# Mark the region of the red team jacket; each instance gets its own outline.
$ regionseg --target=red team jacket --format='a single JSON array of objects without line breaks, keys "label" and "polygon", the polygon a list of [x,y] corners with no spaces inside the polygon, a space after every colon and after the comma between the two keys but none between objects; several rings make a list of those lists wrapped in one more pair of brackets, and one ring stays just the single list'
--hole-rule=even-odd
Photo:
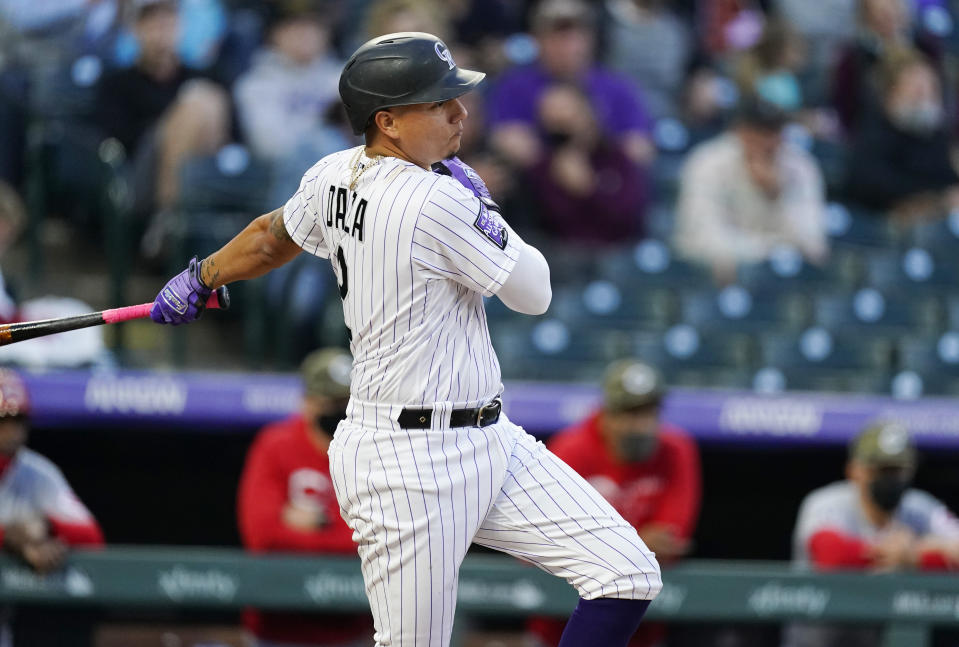
[{"label": "red team jacket", "polygon": [[[598,428],[599,411],[585,420],[554,435],[547,444],[549,449],[588,481],[637,529],[649,523],[668,525],[679,537],[688,539],[692,536],[699,513],[701,498],[701,475],[699,453],[696,444],[685,432],[675,427],[661,424],[658,448],[650,459],[642,463],[623,464],[615,460],[607,450]],[[564,626],[563,622],[545,619],[533,619],[529,627],[546,645],[557,645]],[[663,625],[643,623],[630,645],[634,647],[654,645],[664,637]]]},{"label": "red team jacket", "polygon": [[[328,456],[317,448],[310,439],[305,421],[298,415],[264,427],[249,450],[239,486],[238,501],[239,528],[244,545],[253,552],[307,552],[325,554],[356,555],[356,547],[351,538],[352,532],[340,516],[331,481]],[[263,640],[294,643],[335,644],[372,636],[372,624],[369,616],[346,617],[340,614],[301,614],[262,612],[250,609],[244,613],[244,625],[255,635]],[[286,504],[293,501],[319,505],[325,513],[327,524],[315,530],[305,531],[286,526],[282,520],[282,511]]]}]

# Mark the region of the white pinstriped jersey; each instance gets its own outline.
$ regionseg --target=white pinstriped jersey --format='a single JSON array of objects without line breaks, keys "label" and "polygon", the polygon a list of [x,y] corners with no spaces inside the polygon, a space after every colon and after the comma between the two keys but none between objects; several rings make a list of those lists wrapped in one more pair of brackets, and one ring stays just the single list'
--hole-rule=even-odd
[{"label": "white pinstriped jersey", "polygon": [[449,403],[453,406],[474,406],[488,401],[502,390],[499,364],[490,341],[482,297],[494,295],[512,271],[519,254],[517,237],[496,213],[487,211],[476,197],[455,180],[394,157],[383,157],[377,164],[362,155],[359,163],[366,166],[352,190],[349,185],[355,173],[353,164],[362,146],[325,156],[305,174],[298,191],[284,207],[284,221],[292,239],[306,251],[330,260],[337,276],[354,362],[351,380],[352,398],[367,402],[419,405]]},{"label": "white pinstriped jersey", "polygon": [[21,448],[18,452],[0,480],[0,527],[38,517],[50,518],[69,523],[84,523],[92,520],[92,515],[74,493],[61,472],[50,460],[27,448]]}]

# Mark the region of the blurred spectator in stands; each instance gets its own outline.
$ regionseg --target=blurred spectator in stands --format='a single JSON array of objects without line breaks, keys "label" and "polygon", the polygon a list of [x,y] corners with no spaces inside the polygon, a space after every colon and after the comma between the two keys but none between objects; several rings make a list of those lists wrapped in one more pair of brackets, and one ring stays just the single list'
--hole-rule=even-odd
[{"label": "blurred spectator in stands", "polygon": [[642,89],[650,112],[654,117],[677,116],[677,104],[694,43],[687,27],[668,7],[666,0],[606,0],[606,60],[612,68],[632,77]]},{"label": "blurred spectator in stands", "polygon": [[[176,2],[172,0],[136,0],[135,31],[140,47],[139,56],[134,66],[107,74],[101,81],[98,98],[98,113],[100,125],[105,134],[116,138],[124,145],[134,164],[135,211],[141,216],[155,214],[151,229],[164,228],[167,210],[174,206],[178,197],[178,170],[182,161],[192,155],[212,153],[227,141],[230,129],[230,96],[220,87],[182,65],[176,49],[180,25]],[[159,251],[147,249],[147,253]]]},{"label": "blurred spectator in stands", "polygon": [[650,137],[650,119],[639,91],[630,81],[594,62],[596,34],[595,16],[591,7],[580,0],[541,0],[532,13],[531,26],[539,47],[539,58],[535,62],[507,71],[491,89],[488,106],[492,147],[512,164],[526,169],[540,160],[545,143],[537,112],[542,94],[554,83],[578,84],[587,95],[603,131],[616,141],[633,161],[642,164],[650,164],[655,152]]},{"label": "blurred spectator in stands", "polygon": [[[25,206],[17,192],[6,182],[0,179],[0,268],[4,265],[7,250],[16,240],[23,229],[27,219]],[[18,320],[18,307],[11,288],[5,275],[0,272],[0,324],[11,323]]]},{"label": "blurred spectator in stands", "polygon": [[[554,435],[548,443],[548,448],[593,485],[635,528],[646,544],[663,564],[673,563],[687,554],[700,509],[701,491],[701,474],[699,454],[696,444],[684,431],[660,421],[659,414],[665,387],[662,377],[654,367],[636,360],[628,359],[611,364],[604,378],[602,407],[583,421]],[[536,619],[530,622],[530,629],[546,646],[558,645],[564,623],[549,619]],[[642,625],[631,646],[655,645],[663,639],[664,628],[661,624]]]},{"label": "blurred spectator in stands", "polygon": [[[348,353],[339,349],[324,349],[312,352],[303,360],[301,369],[304,391],[300,411],[291,417],[268,426],[260,432],[250,449],[240,481],[238,495],[238,519],[241,536],[246,549],[256,552],[293,552],[357,556],[351,530],[342,519],[330,479],[328,448],[337,424],[346,416],[352,360]],[[259,645],[318,647],[369,645],[373,633],[370,614],[354,616],[321,613],[295,614],[249,610],[244,613],[244,623]]]},{"label": "blurred spectator in stands", "polygon": [[881,108],[880,91],[876,89],[875,78],[879,62],[899,50],[916,48],[935,62],[941,55],[939,42],[924,31],[913,32],[910,12],[904,0],[860,0],[858,11],[859,26],[856,39],[842,51],[834,67],[832,86],[832,102],[838,113],[841,124],[847,133],[854,133],[867,116]]},{"label": "blurred spectator in stands", "polygon": [[828,249],[825,235],[823,181],[815,160],[804,150],[783,139],[782,132],[787,116],[779,107],[761,99],[745,99],[740,107],[735,124],[725,133],[696,147],[689,155],[681,172],[675,243],[680,254],[693,261],[709,265],[719,283],[733,282],[739,264],[761,262],[779,245],[795,246],[810,262],[819,263],[825,259]]},{"label": "blurred spectator in stands", "polygon": [[700,33],[700,40],[706,52],[714,58],[718,58],[727,53],[741,51],[754,45],[761,35],[764,17],[763,10],[764,0],[696,0],[695,5],[695,21]]},{"label": "blurred spectator in stands", "polygon": [[719,72],[714,65],[703,59],[694,60],[687,74],[682,94],[680,118],[688,134],[687,146],[692,146],[718,135],[725,129],[730,111],[736,104],[738,92],[733,81]]},{"label": "blurred spectator in stands", "polygon": [[812,107],[807,104],[800,78],[807,61],[807,46],[801,35],[788,23],[782,19],[772,18],[766,22],[761,36],[757,43],[739,57],[736,73],[736,78],[741,95],[758,97],[780,107],[791,115],[792,120],[803,126],[812,136],[827,139],[838,139],[840,127],[833,109]]},{"label": "blurred spectator in stands", "polygon": [[324,21],[320,4],[314,0],[276,0],[267,30],[267,45],[256,54],[252,67],[237,80],[234,91],[239,120],[246,139],[255,154],[273,160],[295,155],[311,158],[300,174],[321,157],[350,145],[340,132],[324,123],[331,106],[339,106],[338,82],[342,64],[330,47],[330,27]]},{"label": "blurred spectator in stands", "polygon": [[526,183],[538,214],[538,223],[546,235],[558,241],[579,245],[600,244],[629,244],[643,235],[643,217],[647,199],[645,176],[627,154],[624,143],[604,134],[588,98],[579,87],[569,84],[553,84],[540,95],[537,120],[545,136],[545,145],[540,148],[540,157],[529,170]]},{"label": "blurred spectator in stands", "polygon": [[[868,425],[852,442],[846,467],[846,479],[817,489],[807,495],[800,507],[793,538],[793,562],[803,567],[821,570],[855,570],[877,572],[916,570],[954,570],[959,568],[959,522],[945,505],[928,493],[910,487],[916,468],[916,450],[906,429],[896,422],[878,421]],[[879,629],[794,625],[785,631],[784,647],[877,647],[880,643]]]},{"label": "blurred spectator in stands", "polygon": [[959,178],[951,159],[950,140],[946,127],[942,93],[938,77],[933,69],[921,54],[906,51],[890,57],[883,66],[882,110],[863,123],[856,134],[847,171],[847,189],[849,197],[865,206],[882,211],[890,210],[895,218],[905,224],[943,215],[950,210],[959,208]]},{"label": "blurred spectator in stands", "polygon": [[824,73],[835,59],[839,47],[856,36],[856,22],[857,0],[822,0],[812,3],[807,0],[773,0],[772,5],[773,12],[787,22],[803,36],[810,49],[811,64],[818,73]]},{"label": "blurred spectator in stands", "polygon": [[60,470],[49,460],[26,447],[30,406],[28,393],[22,379],[10,369],[0,369],[0,539],[4,548],[22,559],[40,573],[54,571],[63,564],[69,546],[101,546],[104,540],[101,530],[95,519],[73,492]]},{"label": "blurred spectator in stands", "polygon": [[452,37],[452,27],[449,21],[449,10],[446,4],[433,0],[378,0],[370,6],[366,16],[365,27],[365,40],[390,33],[409,31],[420,31],[434,34],[449,44],[458,63],[463,64],[460,60],[459,53],[454,46],[455,41]]}]

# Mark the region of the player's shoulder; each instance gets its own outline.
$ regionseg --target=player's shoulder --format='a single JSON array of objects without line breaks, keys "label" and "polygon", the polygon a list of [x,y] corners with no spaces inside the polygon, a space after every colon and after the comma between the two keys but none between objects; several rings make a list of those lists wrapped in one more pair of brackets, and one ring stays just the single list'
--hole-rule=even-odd
[{"label": "player's shoulder", "polygon": [[687,431],[680,427],[666,423],[662,423],[659,428],[660,442],[665,446],[683,450],[696,449],[696,442],[692,435]]},{"label": "player's shoulder", "polygon": [[327,171],[337,171],[348,165],[361,147],[360,146],[333,152],[323,157],[311,166],[304,174],[304,178],[317,177]]},{"label": "player's shoulder", "polygon": [[475,218],[479,208],[479,200],[475,195],[456,180],[448,176],[430,172],[427,176],[419,179],[428,191],[428,199],[424,202],[421,212],[429,215],[435,219],[441,220],[452,217],[459,219],[471,217]]},{"label": "player's shoulder", "polygon": [[258,433],[254,442],[254,447],[259,451],[266,452],[282,450],[296,442],[298,430],[302,424],[302,417],[297,414],[284,419],[268,424]]},{"label": "player's shoulder", "polygon": [[805,496],[800,507],[808,510],[845,509],[853,509],[857,504],[855,485],[847,480],[840,480],[815,489]]},{"label": "player's shoulder", "polygon": [[936,509],[944,505],[940,500],[930,493],[916,488],[910,488],[904,493],[902,501],[902,510],[919,513],[930,514]]},{"label": "player's shoulder", "polygon": [[29,448],[23,447],[18,451],[16,459],[17,465],[17,471],[26,476],[36,478],[61,480],[63,477],[61,470],[48,458]]}]

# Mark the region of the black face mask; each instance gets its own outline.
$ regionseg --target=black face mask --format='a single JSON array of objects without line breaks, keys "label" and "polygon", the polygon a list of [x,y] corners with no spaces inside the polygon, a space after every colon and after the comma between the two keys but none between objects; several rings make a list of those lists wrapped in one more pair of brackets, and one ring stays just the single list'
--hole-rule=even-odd
[{"label": "black face mask", "polygon": [[887,513],[893,512],[898,506],[902,498],[910,484],[908,479],[896,474],[881,474],[870,482],[869,487],[869,493],[874,503],[882,510]]},{"label": "black face mask", "polygon": [[619,445],[620,452],[623,458],[628,462],[643,462],[652,456],[658,446],[658,438],[656,434],[639,434],[632,433],[624,435],[620,438]]},{"label": "black face mask", "polygon": [[315,425],[327,433],[333,435],[340,421],[344,420],[347,416],[347,411],[345,409],[318,416],[315,419]]},{"label": "black face mask", "polygon": [[574,134],[564,131],[547,131],[545,134],[545,138],[548,144],[552,148],[559,148],[566,145],[572,140]]}]

